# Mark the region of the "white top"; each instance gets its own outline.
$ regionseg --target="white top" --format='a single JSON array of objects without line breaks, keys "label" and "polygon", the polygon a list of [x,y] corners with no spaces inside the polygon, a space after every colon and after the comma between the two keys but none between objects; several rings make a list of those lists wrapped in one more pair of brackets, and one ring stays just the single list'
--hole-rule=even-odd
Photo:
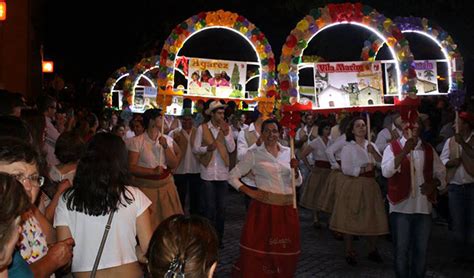
[{"label": "white top", "polygon": [[[242,160],[249,150],[258,147],[255,143],[250,146],[248,144],[247,140],[245,136],[245,129],[242,129],[239,133],[238,139],[237,142],[237,161],[238,161]],[[247,185],[252,187],[256,187],[256,184],[254,179],[253,174],[242,177],[242,181]],[[260,135],[256,129],[254,123],[251,123],[249,127],[248,128],[248,132],[255,132],[257,138],[261,136]]]},{"label": "white top", "polygon": [[[382,153],[388,145],[392,139],[391,131],[387,128],[383,128],[378,134],[376,139],[375,144],[376,145],[378,150]],[[397,128],[392,124],[392,130],[394,129],[398,132],[400,137],[402,137],[403,136],[402,131]]]},{"label": "white top", "polygon": [[[98,269],[110,268],[137,261],[135,250],[137,243],[135,238],[137,234],[136,227],[136,219],[150,206],[151,202],[138,188],[127,186],[129,196],[134,198],[133,202],[125,207],[121,205],[118,210],[114,214],[111,227],[104,248]],[[99,216],[91,216],[80,212],[67,210],[66,203],[62,195],[59,201],[56,209],[54,221],[54,227],[63,226],[67,226],[69,229],[75,242],[73,251],[72,272],[78,272],[91,271],[98,251],[109,215]]]},{"label": "white top", "polygon": [[336,140],[340,135],[341,137],[341,134],[339,124],[336,125],[331,128],[330,134],[330,138],[333,140]]},{"label": "white top", "polygon": [[56,166],[52,166],[54,167],[51,167],[49,172],[49,176],[51,179],[52,180],[56,182],[60,182],[67,179],[68,180],[69,180],[72,185],[76,171],[76,169],[74,169],[64,174],[62,174]]},{"label": "white top", "polygon": [[45,117],[46,124],[45,133],[45,139],[44,150],[46,153],[46,158],[48,166],[51,167],[60,163],[60,162],[56,157],[54,153],[55,151],[55,145],[57,140],[60,135],[60,134],[53,124],[51,118],[47,117]]},{"label": "white top", "polygon": [[[361,146],[354,141],[349,142],[348,144],[344,146],[341,152],[341,169],[344,174],[350,176],[358,177],[360,173],[361,167],[365,167],[370,163],[374,163],[373,158],[369,157],[369,154],[367,150],[367,147],[369,143],[366,139],[363,147]],[[380,154],[377,149],[374,143],[370,142],[370,143],[379,154]]]},{"label": "white top", "polygon": [[[213,155],[208,167],[207,167],[202,164],[200,164],[201,169],[200,173],[203,180],[212,181],[219,181],[228,180],[229,176],[229,167],[225,166],[225,164],[217,148],[213,151]],[[203,134],[202,125],[197,128],[195,140],[193,147],[193,153],[198,154],[203,154],[207,152],[207,147],[202,145]],[[229,126],[229,131],[227,136],[225,136],[225,144],[228,152],[230,153],[235,150],[235,142],[231,131]],[[210,120],[209,122],[203,124],[208,125],[210,131],[214,138],[216,139],[221,127],[215,127]]]},{"label": "white top", "polygon": [[188,142],[186,151],[180,155],[184,156],[183,158],[182,156],[180,163],[173,173],[177,174],[193,174],[200,173],[199,161],[198,160],[194,154],[192,153],[192,149],[191,134],[189,134],[186,131],[182,132],[184,130],[180,127],[170,132],[169,135],[172,138],[174,138],[174,134],[177,133],[183,133],[186,138]]},{"label": "white top", "polygon": [[[155,168],[158,166],[162,166],[163,168],[167,168],[166,159],[163,147],[160,144],[158,139],[161,135],[159,134],[156,141],[152,140],[149,136],[147,132],[146,132],[138,136],[131,138],[128,144],[128,150],[132,152],[139,152],[138,166],[148,168]],[[166,138],[168,147],[173,151],[173,139],[166,135],[162,135]]]},{"label": "white top", "polygon": [[[230,174],[229,182],[234,188],[238,189],[244,184],[238,179],[247,174],[251,170],[253,171],[257,187],[262,190],[269,192],[283,194],[292,194],[291,181],[290,152],[290,148],[278,144],[280,149],[276,158],[268,152],[264,144],[253,149],[249,150],[242,160],[233,168]],[[301,173],[296,181],[298,187],[302,182]]]},{"label": "white top", "polygon": [[314,140],[309,143],[309,145],[312,149],[312,153],[311,153],[314,159],[314,160],[321,161],[329,161],[326,152],[327,147],[331,145],[334,142],[330,139],[327,144],[325,143],[324,142],[321,136],[319,136]]},{"label": "white top", "polygon": [[[295,140],[300,140],[302,136],[306,135],[308,138],[306,142],[304,143],[308,144],[314,140],[315,139],[311,140],[310,138],[313,133],[313,130],[316,129],[316,134],[317,132],[318,126],[314,125],[310,127],[309,133],[308,131],[308,127],[309,126],[305,125],[304,126],[298,129],[295,136]],[[313,165],[315,159],[314,159],[312,154],[310,153],[307,157],[307,159],[310,165]],[[303,148],[306,146],[304,145],[301,147]]]},{"label": "white top", "polygon": [[344,146],[349,143],[346,140],[346,136],[347,135],[343,134],[337,138],[331,145],[327,147],[326,152],[327,157],[331,165],[331,169],[340,169],[340,165],[336,162],[341,160],[341,152]]},{"label": "white top", "polygon": [[[424,161],[424,152],[421,146],[421,140],[419,140],[417,145],[413,151],[415,174],[415,182],[418,187],[413,198],[412,194],[405,200],[395,205],[390,203],[390,212],[396,212],[410,214],[418,213],[423,214],[430,214],[432,210],[432,206],[425,195],[421,194],[421,189],[419,186],[424,183],[423,169]],[[395,158],[391,147],[389,144],[384,151],[381,165],[383,177],[390,178],[397,172],[401,172],[401,166],[395,169]],[[441,181],[440,190],[444,189],[446,185],[445,177],[446,173],[445,168],[440,159],[437,153],[433,149],[433,176]],[[403,137],[399,139],[401,147],[403,148],[407,140]],[[408,159],[410,159],[410,155],[407,155]]]},{"label": "white top", "polygon": [[236,128],[233,126],[231,126],[231,128],[233,135],[234,140],[238,140],[239,133],[243,130],[249,127],[249,125],[245,124],[243,124],[241,128],[240,129],[240,130]]},{"label": "white top", "polygon": [[[474,183],[474,177],[470,176],[465,169],[462,163],[461,163],[457,169],[452,179],[447,182],[454,184],[465,184]],[[446,142],[443,148],[440,158],[443,164],[446,165],[450,158],[450,147],[449,149],[450,141],[454,139],[453,138],[449,138]],[[458,143],[457,145],[460,150],[459,154],[461,154],[462,150],[462,145],[461,147]],[[471,134],[467,139],[465,142],[469,141],[473,135],[473,133],[471,133]]]}]

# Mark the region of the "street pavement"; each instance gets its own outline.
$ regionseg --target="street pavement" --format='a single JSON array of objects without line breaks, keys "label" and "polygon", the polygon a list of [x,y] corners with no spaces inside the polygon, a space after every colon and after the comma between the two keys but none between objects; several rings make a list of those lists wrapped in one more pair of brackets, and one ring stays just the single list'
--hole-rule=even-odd
[{"label": "street pavement", "polygon": [[[327,228],[315,229],[312,224],[312,216],[309,210],[299,208],[301,227],[301,243],[302,251],[298,265],[296,276],[301,278],[312,277],[395,277],[393,269],[393,250],[391,242],[381,237],[378,242],[379,252],[384,260],[384,264],[376,264],[367,259],[366,243],[364,237],[354,243],[358,256],[358,265],[354,267],[350,266],[345,262],[343,242],[335,240]],[[433,225],[432,235],[431,235],[427,261],[428,265],[427,277],[439,278],[446,277],[461,278],[465,277],[474,278],[474,263],[453,263],[453,252],[447,225]],[[228,193],[224,240],[224,247],[220,249],[218,266],[215,277],[230,277],[232,266],[239,254],[239,243],[241,232],[245,218],[245,209],[243,196],[232,190]]]}]

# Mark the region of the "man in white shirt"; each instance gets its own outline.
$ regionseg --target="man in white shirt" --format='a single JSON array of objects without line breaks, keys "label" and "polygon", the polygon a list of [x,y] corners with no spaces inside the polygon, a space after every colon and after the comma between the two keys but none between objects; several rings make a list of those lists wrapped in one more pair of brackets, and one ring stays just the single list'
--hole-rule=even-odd
[{"label": "man in white shirt", "polygon": [[186,196],[189,195],[189,214],[201,214],[200,203],[201,182],[200,173],[200,166],[198,160],[192,151],[192,145],[194,141],[196,133],[196,129],[193,125],[193,119],[191,114],[186,110],[184,110],[184,114],[181,119],[181,127],[179,127],[170,132],[169,136],[173,138],[176,143],[179,147],[182,155],[178,166],[174,172],[174,178],[175,182],[183,209],[185,211],[186,203]]},{"label": "man in white shirt", "polygon": [[402,122],[401,118],[400,113],[396,112],[391,115],[392,117],[392,121],[391,128],[385,128],[380,131],[377,136],[375,143],[378,149],[381,154],[383,152],[390,142],[401,137],[403,132],[401,126]]},{"label": "man in white shirt", "polygon": [[199,126],[197,130],[192,152],[199,156],[199,160],[201,164],[201,179],[203,180],[202,189],[202,196],[204,215],[213,223],[216,228],[221,247],[224,229],[225,215],[225,200],[228,188],[229,170],[230,161],[229,154],[235,150],[235,142],[233,138],[230,126],[226,123],[224,118],[226,105],[222,104],[218,101],[212,101],[205,113],[211,116],[211,120]]},{"label": "man in white shirt", "polygon": [[452,234],[456,249],[456,261],[463,262],[474,258],[474,196],[474,128],[474,114],[467,112],[461,112],[459,115],[459,133],[447,140],[440,157],[447,169],[447,180],[449,184],[448,190],[449,206],[452,222]]},{"label": "man in white shirt", "polygon": [[[397,277],[424,277],[426,269],[426,253],[431,227],[432,202],[436,202],[436,189],[442,190],[446,186],[445,177],[446,173],[445,168],[432,146],[421,141],[419,137],[422,131],[422,124],[420,120],[413,124],[412,138],[409,137],[409,122],[402,122],[403,137],[391,142],[384,151],[382,161],[382,175],[388,179],[388,199],[390,203],[390,218],[394,247],[395,272]],[[412,185],[410,165],[412,162],[414,166],[414,184]]]},{"label": "man in white shirt", "polygon": [[55,99],[51,97],[46,95],[38,98],[37,103],[38,111],[45,116],[46,125],[46,129],[44,149],[46,153],[46,158],[48,166],[51,167],[59,164],[59,161],[54,154],[56,141],[60,134],[53,124],[53,120],[57,109],[57,104]]}]

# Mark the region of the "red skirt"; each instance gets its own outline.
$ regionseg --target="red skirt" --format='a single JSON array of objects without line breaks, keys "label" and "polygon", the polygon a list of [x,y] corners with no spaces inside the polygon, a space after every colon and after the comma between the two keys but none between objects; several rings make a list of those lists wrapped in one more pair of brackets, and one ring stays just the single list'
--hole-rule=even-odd
[{"label": "red skirt", "polygon": [[248,211],[240,242],[240,256],[233,268],[232,277],[294,277],[296,270],[297,264],[301,250],[300,245],[300,229],[298,211],[291,206],[281,206],[266,204],[253,199],[250,205]]}]

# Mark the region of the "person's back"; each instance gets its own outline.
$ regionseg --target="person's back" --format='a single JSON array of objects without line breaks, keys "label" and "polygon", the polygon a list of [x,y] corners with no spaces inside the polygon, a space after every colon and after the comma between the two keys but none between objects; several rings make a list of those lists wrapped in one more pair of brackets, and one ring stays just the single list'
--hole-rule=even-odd
[{"label": "person's back", "polygon": [[114,212],[111,226],[98,267],[97,277],[142,277],[142,272],[138,263],[138,259],[135,248],[137,244],[135,239],[137,235],[143,255],[147,250],[152,231],[150,225],[149,213],[147,209],[151,202],[140,190],[127,186],[129,178],[127,163],[127,153],[124,142],[118,137],[112,134],[101,133],[93,137],[78,165],[73,187],[64,193],[60,200],[56,211],[54,225],[57,229],[59,238],[73,237],[76,243],[72,265],[72,271],[75,277],[89,277],[93,267],[107,222],[112,211]]}]

